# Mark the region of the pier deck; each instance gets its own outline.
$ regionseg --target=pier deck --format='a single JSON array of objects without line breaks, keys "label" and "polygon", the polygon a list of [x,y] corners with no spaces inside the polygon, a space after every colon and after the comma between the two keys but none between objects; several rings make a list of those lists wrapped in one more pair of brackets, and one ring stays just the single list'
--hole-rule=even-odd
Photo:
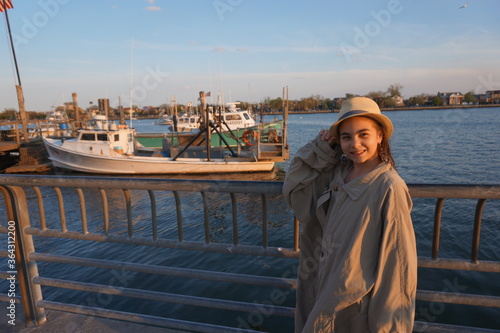
[{"label": "pier deck", "polygon": [[0,141],[0,152],[6,152],[18,149],[20,145],[20,144],[15,141]]},{"label": "pier deck", "polygon": [[[47,321],[44,325],[38,326],[33,324],[28,326],[24,325],[22,315],[22,307],[18,306],[16,313],[20,314],[21,318],[17,319],[15,326],[0,322],[0,331],[6,333],[52,333],[57,332],[66,333],[73,332],[120,333],[134,333],[138,332],[147,333],[185,333],[185,331],[174,330],[146,325],[109,319],[62,312],[49,310],[47,313]],[[0,307],[0,318],[6,318],[6,311],[5,307]]]}]

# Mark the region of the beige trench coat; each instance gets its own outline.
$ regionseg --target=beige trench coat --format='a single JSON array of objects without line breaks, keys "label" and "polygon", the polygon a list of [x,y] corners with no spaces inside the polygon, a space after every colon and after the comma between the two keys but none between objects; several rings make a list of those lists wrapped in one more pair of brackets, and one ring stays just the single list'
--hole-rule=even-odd
[{"label": "beige trench coat", "polygon": [[406,184],[389,164],[382,164],[372,171],[346,184],[342,181],[351,164],[340,162],[340,148],[333,149],[318,137],[299,150],[292,161],[283,186],[283,194],[302,223],[296,311],[296,332],[309,333],[329,333],[343,331],[358,333],[354,328],[335,327],[335,323],[343,322],[341,310],[367,299],[368,309],[363,313],[370,332],[411,332],[414,320],[417,268],[416,242],[410,214],[412,203]]}]

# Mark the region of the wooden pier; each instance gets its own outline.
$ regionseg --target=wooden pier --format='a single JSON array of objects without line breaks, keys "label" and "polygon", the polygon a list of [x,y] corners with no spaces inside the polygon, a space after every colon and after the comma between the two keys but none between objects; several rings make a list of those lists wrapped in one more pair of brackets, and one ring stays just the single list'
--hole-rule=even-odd
[{"label": "wooden pier", "polygon": [[0,141],[0,152],[7,152],[11,151],[16,150],[18,149],[20,145],[18,142],[12,141]]},{"label": "wooden pier", "polygon": [[[0,130],[0,172],[10,173],[41,172],[48,171],[52,166],[42,140],[42,135],[53,136],[71,136],[77,124],[73,122],[61,124],[47,121],[36,120],[28,122],[32,127],[27,131],[25,131],[20,121],[12,121],[0,123],[5,129]],[[27,134],[27,138],[25,140],[25,134]]]}]

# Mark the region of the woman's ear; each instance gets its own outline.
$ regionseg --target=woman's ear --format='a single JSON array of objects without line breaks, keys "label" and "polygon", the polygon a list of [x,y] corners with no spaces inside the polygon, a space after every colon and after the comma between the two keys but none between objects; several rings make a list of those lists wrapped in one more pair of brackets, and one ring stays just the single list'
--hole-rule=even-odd
[{"label": "woman's ear", "polygon": [[379,131],[378,132],[378,136],[377,140],[378,144],[382,144],[381,143],[383,140],[383,136],[384,134],[382,130],[381,130]]}]

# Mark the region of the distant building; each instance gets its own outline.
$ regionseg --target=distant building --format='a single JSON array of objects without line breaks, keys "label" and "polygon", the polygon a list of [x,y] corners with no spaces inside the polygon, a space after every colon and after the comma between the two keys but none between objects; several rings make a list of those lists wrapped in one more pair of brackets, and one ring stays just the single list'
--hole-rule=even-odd
[{"label": "distant building", "polygon": [[59,110],[74,111],[75,109],[75,104],[72,102],[65,102],[64,105],[58,106],[57,109]]},{"label": "distant building", "polygon": [[393,100],[394,104],[395,107],[399,107],[404,106],[404,99],[400,96],[394,96],[390,98]]},{"label": "distant building", "polygon": [[443,105],[460,105],[463,103],[464,97],[460,92],[446,92],[448,93],[443,93],[439,94],[439,98],[440,96],[444,101]]},{"label": "distant building", "polygon": [[491,91],[486,91],[485,95],[486,99],[486,103],[496,104],[500,104],[500,90],[489,90]]}]

